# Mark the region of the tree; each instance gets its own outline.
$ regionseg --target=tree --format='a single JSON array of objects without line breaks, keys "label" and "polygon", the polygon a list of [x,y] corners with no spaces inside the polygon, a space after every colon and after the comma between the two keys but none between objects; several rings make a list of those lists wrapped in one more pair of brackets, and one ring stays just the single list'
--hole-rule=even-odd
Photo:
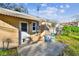
[{"label": "tree", "polygon": [[77,14],[73,16],[70,18],[75,20],[72,21],[79,21],[79,14]]},{"label": "tree", "polygon": [[22,8],[22,12],[27,13],[28,15],[29,12],[27,6],[26,8],[24,3],[20,3],[22,4],[19,4],[20,8]]},{"label": "tree", "polygon": [[9,49],[10,42],[11,44],[12,42],[13,41],[9,38],[8,37],[5,41],[7,44],[7,49]]},{"label": "tree", "polygon": [[3,48],[4,50],[4,38],[2,41]]},{"label": "tree", "polygon": [[3,44],[7,43],[7,49],[9,49],[9,46],[11,42],[12,44],[12,40],[10,38],[6,38],[6,37],[2,40],[3,46],[3,50],[5,47],[5,45]]},{"label": "tree", "polygon": [[36,8],[36,9],[38,16],[36,17],[39,17],[39,12],[41,7],[39,3]]},{"label": "tree", "polygon": [[57,21],[55,20],[48,20],[48,22],[52,23],[52,27],[56,27],[55,26],[57,23]]},{"label": "tree", "polygon": [[25,6],[24,4],[20,3],[21,4],[17,3],[0,3],[0,7],[12,10],[20,12],[23,12],[28,14],[28,10]]},{"label": "tree", "polygon": [[14,8],[14,11],[22,12],[22,8],[18,7]]},{"label": "tree", "polygon": [[39,5],[37,5],[37,12],[39,12],[41,6]]},{"label": "tree", "polygon": [[14,7],[18,4],[12,3],[0,3],[0,7],[10,9],[12,10],[14,8],[16,8]]}]

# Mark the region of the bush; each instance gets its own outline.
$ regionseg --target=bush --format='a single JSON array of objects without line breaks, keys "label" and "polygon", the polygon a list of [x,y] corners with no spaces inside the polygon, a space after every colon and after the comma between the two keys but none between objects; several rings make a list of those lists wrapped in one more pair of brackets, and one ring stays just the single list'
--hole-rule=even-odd
[{"label": "bush", "polygon": [[61,35],[64,35],[69,36],[70,33],[77,33],[78,35],[79,31],[79,27],[75,26],[64,26],[62,30]]},{"label": "bush", "polygon": [[75,26],[64,26],[63,29],[63,31],[70,32],[79,32],[79,27]]}]

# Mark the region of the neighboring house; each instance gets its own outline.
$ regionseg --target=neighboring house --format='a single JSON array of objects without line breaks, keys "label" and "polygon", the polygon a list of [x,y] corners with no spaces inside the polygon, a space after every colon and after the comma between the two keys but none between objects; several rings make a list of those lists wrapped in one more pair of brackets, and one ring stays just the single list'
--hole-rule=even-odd
[{"label": "neighboring house", "polygon": [[73,21],[75,22],[71,22],[61,23],[61,25],[63,25],[74,26],[78,26],[79,28],[79,22],[77,22]]},{"label": "neighboring house", "polygon": [[37,26],[38,27],[39,27],[39,23],[40,23],[42,19],[37,17],[25,14],[18,12],[6,9],[2,8],[0,8],[0,46],[2,41],[4,38],[9,38],[13,40],[13,42],[12,46],[18,46],[18,45],[23,43],[21,39],[21,34],[22,30],[24,32],[28,32],[26,33],[32,34],[38,32]]}]

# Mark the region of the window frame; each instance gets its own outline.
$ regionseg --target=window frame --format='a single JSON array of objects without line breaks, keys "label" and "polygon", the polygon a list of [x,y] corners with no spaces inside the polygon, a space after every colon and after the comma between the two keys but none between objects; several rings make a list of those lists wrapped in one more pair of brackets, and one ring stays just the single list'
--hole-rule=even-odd
[{"label": "window frame", "polygon": [[28,22],[22,21],[20,23],[20,31],[22,31],[22,23],[26,23],[27,25],[27,31],[25,32],[28,32]]},{"label": "window frame", "polygon": [[[32,32],[36,32],[37,28],[37,22],[35,22],[32,23]],[[35,30],[33,30],[33,27],[35,27]],[[34,23],[35,23],[35,26],[33,26]]]}]

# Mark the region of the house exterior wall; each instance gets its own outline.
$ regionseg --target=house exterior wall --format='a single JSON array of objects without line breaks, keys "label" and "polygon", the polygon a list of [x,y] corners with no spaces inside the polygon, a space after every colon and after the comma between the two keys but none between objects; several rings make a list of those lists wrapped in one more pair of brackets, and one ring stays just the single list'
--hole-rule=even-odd
[{"label": "house exterior wall", "polygon": [[[32,25],[30,25],[34,22],[38,22],[36,21],[26,19],[18,18],[10,16],[8,16],[0,14],[0,35],[1,33],[0,38],[0,46],[1,44],[1,43],[4,37],[10,37],[13,42],[13,44],[11,44],[11,45],[15,46],[13,45],[18,46],[19,41],[19,37],[20,27],[20,23],[21,21],[28,22],[28,31],[29,29],[28,33],[31,34],[32,34]],[[11,46],[11,47],[12,47],[13,46]]]},{"label": "house exterior wall", "polygon": [[78,28],[79,26],[79,21],[78,23]]},{"label": "house exterior wall", "polygon": [[79,22],[70,22],[68,23],[64,23],[61,25],[73,26],[78,26],[79,28]]}]

